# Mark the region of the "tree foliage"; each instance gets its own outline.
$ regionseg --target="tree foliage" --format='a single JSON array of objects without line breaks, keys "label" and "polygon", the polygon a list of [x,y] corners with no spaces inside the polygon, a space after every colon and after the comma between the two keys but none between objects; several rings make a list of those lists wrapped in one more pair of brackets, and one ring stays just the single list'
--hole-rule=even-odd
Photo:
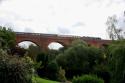
[{"label": "tree foliage", "polygon": [[0,26],[0,47],[4,49],[8,49],[9,47],[9,49],[14,47],[15,45],[16,38],[15,40],[16,36],[15,33],[9,28],[4,27]]},{"label": "tree foliage", "polygon": [[112,79],[112,83],[125,83],[125,41],[116,41],[118,42],[114,42],[114,43],[110,45],[109,50],[108,58],[110,71],[111,73]]},{"label": "tree foliage", "polygon": [[65,51],[57,56],[56,60],[60,66],[66,70],[66,75],[71,75],[71,77],[74,75],[85,74],[83,73],[88,73],[93,70],[93,67],[97,64],[101,62],[99,61],[101,61],[103,57],[101,51],[98,49],[94,47],[90,47],[86,45],[88,44],[83,43],[85,42],[79,43],[79,40],[78,43],[76,43],[74,44]]},{"label": "tree foliage", "polygon": [[104,81],[96,76],[92,75],[82,75],[84,76],[77,77],[73,79],[72,83],[104,83]]},{"label": "tree foliage", "polygon": [[33,75],[32,70],[33,69],[32,62],[29,60],[31,59],[25,58],[21,58],[14,56],[10,56],[4,51],[0,49],[0,83],[32,83],[32,73]]},{"label": "tree foliage", "polygon": [[27,50],[27,56],[28,56],[34,61],[36,61],[37,55],[39,55],[40,54],[42,50],[39,46],[35,46],[31,44]]}]

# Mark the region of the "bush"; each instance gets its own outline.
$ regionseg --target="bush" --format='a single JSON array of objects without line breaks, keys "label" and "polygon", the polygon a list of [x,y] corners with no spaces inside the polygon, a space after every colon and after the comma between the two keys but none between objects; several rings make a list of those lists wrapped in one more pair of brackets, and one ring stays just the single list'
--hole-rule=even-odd
[{"label": "bush", "polygon": [[1,50],[0,51],[0,83],[32,83],[32,73],[33,75],[32,70],[33,69],[31,64],[29,63],[32,63],[28,61],[30,60],[26,58],[19,58],[14,56],[10,56],[5,52]]},{"label": "bush", "polygon": [[[42,52],[41,53],[37,55],[36,60],[36,64],[37,62],[39,66],[37,68],[37,74],[41,77],[46,77],[47,73],[47,69],[48,61],[48,55],[46,53]],[[39,64],[40,63],[42,64]]]},{"label": "bush", "polygon": [[47,77],[52,80],[57,80],[58,76],[56,75],[58,75],[59,67],[56,61],[50,61],[52,62],[48,63],[47,67],[46,71],[47,69],[46,73]]},{"label": "bush", "polygon": [[63,67],[60,67],[58,73],[58,80],[62,82],[65,82],[66,80],[65,74],[65,70],[63,69],[61,68]]},{"label": "bush", "polygon": [[48,62],[48,55],[46,53],[42,52],[38,54],[36,58],[36,62],[42,62],[42,66],[46,66]]},{"label": "bush", "polygon": [[100,65],[95,66],[94,70],[92,74],[96,75],[104,80],[105,83],[110,83],[111,76],[107,66],[104,64],[100,64],[102,65],[98,64]]},{"label": "bush", "polygon": [[88,75],[85,75],[75,78],[74,77],[72,83],[104,83],[104,81],[96,76]]}]

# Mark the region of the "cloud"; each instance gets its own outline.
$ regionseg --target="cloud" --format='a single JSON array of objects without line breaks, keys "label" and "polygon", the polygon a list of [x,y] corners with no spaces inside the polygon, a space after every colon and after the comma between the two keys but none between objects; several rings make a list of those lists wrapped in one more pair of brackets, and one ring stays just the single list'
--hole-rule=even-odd
[{"label": "cloud", "polygon": [[12,1],[10,0],[0,0],[0,5],[1,5],[6,2],[8,1]]},{"label": "cloud", "polygon": [[34,30],[30,28],[26,28],[25,27],[24,32],[32,32],[33,34]]},{"label": "cloud", "polygon": [[18,21],[18,20],[25,21],[32,21],[32,19],[31,18],[27,16],[23,16],[16,13],[12,11],[2,10],[0,10],[0,17],[1,17],[7,20],[11,20]]},{"label": "cloud", "polygon": [[0,3],[3,1],[5,0],[0,0]]},{"label": "cloud", "polygon": [[71,26],[73,27],[84,26],[85,26],[85,24],[81,22],[78,22],[73,25]]},{"label": "cloud", "polygon": [[67,28],[62,27],[58,27],[57,30],[59,34],[69,34],[70,32],[71,31]]},{"label": "cloud", "polygon": [[[3,25],[12,26],[15,31],[25,31],[34,32],[58,34],[71,34],[89,36],[100,36],[104,38],[106,38],[105,34],[105,30],[106,28],[105,23],[107,19],[108,16],[112,16],[114,14],[120,15],[120,11],[121,12],[124,10],[125,6],[125,1],[123,0],[53,0],[55,1],[51,0],[7,0],[0,5],[0,24]],[[87,5],[88,3],[88,7]],[[107,5],[108,3],[108,7]]]},{"label": "cloud", "polygon": [[[17,32],[22,31],[20,32],[25,31],[29,32],[27,31],[32,32],[34,31],[31,29],[30,28],[31,28],[30,25],[32,21],[32,19],[28,17],[24,16],[22,16],[14,12],[5,10],[0,10],[0,25],[3,26],[8,27],[12,29]],[[27,28],[28,26],[29,28]]]},{"label": "cloud", "polygon": [[115,4],[120,4],[118,5],[125,3],[125,0],[86,0],[86,3],[83,5],[88,6],[96,5],[98,7],[104,7],[102,6],[107,7],[108,7]]}]

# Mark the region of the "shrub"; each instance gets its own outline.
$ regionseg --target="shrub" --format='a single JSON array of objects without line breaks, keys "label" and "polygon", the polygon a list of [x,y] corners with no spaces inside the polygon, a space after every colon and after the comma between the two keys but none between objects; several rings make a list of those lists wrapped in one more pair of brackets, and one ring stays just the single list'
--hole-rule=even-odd
[{"label": "shrub", "polygon": [[64,68],[63,70],[62,67],[60,67],[58,73],[58,80],[64,82],[66,81],[65,72]]},{"label": "shrub", "polygon": [[79,77],[73,78],[73,79],[72,83],[104,83],[104,81],[96,76],[88,75],[84,75]]},{"label": "shrub", "polygon": [[42,62],[42,66],[46,66],[48,62],[48,55],[46,53],[42,52],[38,54],[36,58],[36,62]]},{"label": "shrub", "polygon": [[108,66],[104,64],[99,65],[101,64],[97,65],[96,65],[94,69],[93,74],[96,75],[104,80],[105,83],[110,83],[111,76],[109,70],[108,71]]},{"label": "shrub", "polygon": [[53,80],[57,80],[58,76],[56,75],[58,75],[59,67],[56,61],[50,61],[52,62],[48,63],[47,67],[47,71],[46,74],[49,79]]},{"label": "shrub", "polygon": [[29,59],[25,58],[21,58],[13,56],[10,56],[5,52],[1,50],[0,51],[0,83],[32,83],[32,68],[33,70],[31,62],[29,62]]}]

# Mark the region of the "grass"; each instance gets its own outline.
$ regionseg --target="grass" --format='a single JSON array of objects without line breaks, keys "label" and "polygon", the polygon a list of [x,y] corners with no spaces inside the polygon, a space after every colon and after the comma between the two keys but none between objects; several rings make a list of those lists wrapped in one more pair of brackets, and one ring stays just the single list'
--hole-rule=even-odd
[{"label": "grass", "polygon": [[33,77],[33,83],[59,83],[59,82],[48,80],[38,77]]}]

